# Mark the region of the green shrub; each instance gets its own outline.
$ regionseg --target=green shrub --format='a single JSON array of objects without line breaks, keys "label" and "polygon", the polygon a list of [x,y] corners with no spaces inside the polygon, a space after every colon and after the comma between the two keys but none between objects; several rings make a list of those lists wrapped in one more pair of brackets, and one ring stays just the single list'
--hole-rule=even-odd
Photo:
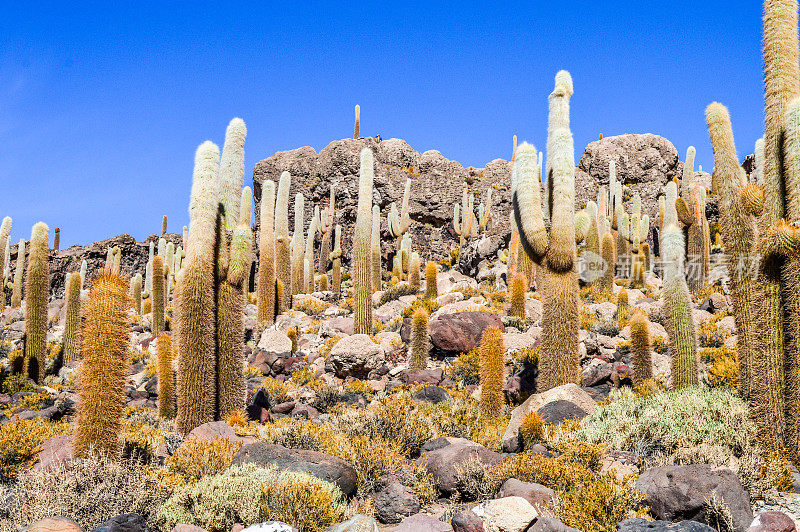
[{"label": "green shrub", "polygon": [[475,349],[467,353],[461,354],[453,363],[446,367],[445,372],[446,376],[456,382],[460,382],[466,385],[478,384],[479,380],[479,372],[480,355],[479,350]]}]

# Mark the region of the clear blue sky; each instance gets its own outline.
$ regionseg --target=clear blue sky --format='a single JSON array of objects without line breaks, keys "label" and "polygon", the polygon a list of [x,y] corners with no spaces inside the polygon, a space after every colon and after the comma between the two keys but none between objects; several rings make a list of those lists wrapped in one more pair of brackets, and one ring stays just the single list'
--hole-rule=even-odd
[{"label": "clear blue sky", "polygon": [[548,97],[556,71],[567,68],[573,76],[572,122],[577,156],[598,135],[651,132],[670,138],[682,155],[691,143],[698,148],[697,162],[709,170],[713,162],[703,115],[706,104],[717,99],[731,108],[740,159],[749,152],[763,129],[760,0],[586,1],[522,2],[201,2],[152,2],[63,4],[4,2],[0,23],[0,214],[14,217],[12,240],[29,237],[32,224],[40,220],[62,228],[62,248],[129,232],[139,239],[160,230],[162,214],[168,214],[170,230],[178,232],[186,222],[194,150],[206,138],[221,144],[228,121],[237,115],[247,122],[246,181],[251,181],[254,163],[276,152],[311,144],[318,151],[332,140],[352,136],[353,105],[362,107],[362,135],[405,138],[416,150],[438,149],[446,157],[478,167],[495,158],[510,158],[512,134],[544,148]]}]

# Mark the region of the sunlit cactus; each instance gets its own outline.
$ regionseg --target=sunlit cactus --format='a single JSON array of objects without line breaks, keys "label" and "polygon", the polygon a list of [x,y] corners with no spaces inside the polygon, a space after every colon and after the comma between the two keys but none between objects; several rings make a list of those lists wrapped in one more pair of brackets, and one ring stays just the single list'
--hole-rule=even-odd
[{"label": "sunlit cactus", "polygon": [[353,138],[356,139],[360,138],[360,107],[357,103],[355,106],[355,117],[354,134]]},{"label": "sunlit cactus", "polygon": [[371,266],[372,292],[381,290],[382,271],[381,258],[380,218],[380,209],[376,204],[372,209],[371,247]]},{"label": "sunlit cactus", "polygon": [[370,258],[372,223],[372,196],[374,173],[373,155],[371,149],[365,148],[361,151],[360,160],[360,170],[358,204],[352,255],[354,303],[354,334],[372,334],[372,303],[371,262]]},{"label": "sunlit cactus", "polygon": [[50,286],[49,259],[49,228],[45,223],[39,222],[32,227],[25,292],[26,307],[25,312],[25,359],[28,376],[39,384],[44,374],[45,364],[48,317],[49,290]]},{"label": "sunlit cactus", "polygon": [[319,230],[321,234],[320,257],[318,267],[318,273],[327,276],[328,267],[330,262],[330,254],[332,250],[332,233],[334,225],[335,199],[335,186],[331,184],[330,189],[329,204],[320,214],[320,221]]},{"label": "sunlit cactus", "polygon": [[330,255],[332,266],[332,273],[331,277],[332,283],[331,288],[334,293],[341,293],[341,258],[342,254],[341,245],[341,226],[337,224],[334,231],[334,248]]},{"label": "sunlit cactus", "polygon": [[126,401],[125,386],[129,368],[129,315],[130,302],[127,292],[127,282],[117,275],[106,273],[94,280],[85,312],[86,318],[83,328],[82,341],[82,363],[78,378],[79,395],[73,444],[75,457],[88,457],[95,453],[113,459],[119,454],[119,438]]},{"label": "sunlit cactus", "polygon": [[[14,274],[11,301],[11,306],[18,309],[21,305],[23,292],[23,278],[25,265],[26,249],[25,239],[20,239],[17,251],[17,257]],[[81,278],[83,279],[85,274],[81,274]]]},{"label": "sunlit cactus", "polygon": [[175,376],[173,366],[173,347],[171,338],[168,334],[164,333],[157,338],[157,364],[158,386],[158,406],[159,416],[163,419],[169,420],[175,418],[176,408],[175,385]]},{"label": "sunlit cactus", "polygon": [[634,386],[640,385],[646,381],[653,378],[651,354],[651,346],[649,330],[649,320],[644,312],[637,310],[634,314],[630,322],[631,332],[631,346],[633,366],[633,382]]},{"label": "sunlit cactus", "polygon": [[64,364],[69,364],[77,360],[80,355],[80,327],[81,285],[80,274],[77,272],[71,272],[67,277],[65,293],[65,321],[63,341],[63,358]]},{"label": "sunlit cactus", "polygon": [[275,203],[275,183],[269,179],[263,185],[259,219],[260,223],[259,262],[259,270],[257,288],[257,321],[261,329],[274,323],[275,289],[275,240],[274,225]]},{"label": "sunlit cactus", "polygon": [[302,193],[297,193],[295,197],[294,208],[294,231],[292,236],[291,245],[292,253],[291,257],[292,271],[292,278],[291,291],[293,295],[303,293],[305,288],[304,275],[304,265],[305,243],[303,231],[304,223],[304,197]]},{"label": "sunlit cactus", "polygon": [[143,282],[142,275],[138,272],[131,281],[131,294],[133,301],[134,308],[137,314],[142,314],[142,286]]},{"label": "sunlit cactus", "polygon": [[503,387],[505,383],[505,368],[504,355],[505,351],[502,333],[497,327],[492,326],[485,329],[482,335],[479,348],[480,352],[480,360],[479,371],[481,391],[480,396],[480,407],[485,414],[496,416],[501,414],[504,404]]},{"label": "sunlit cactus", "polygon": [[517,273],[512,276],[509,288],[510,296],[510,306],[509,315],[521,319],[525,319],[525,294],[527,291],[528,280],[524,275]]},{"label": "sunlit cactus", "polygon": [[291,179],[290,173],[285,171],[281,174],[278,186],[275,207],[276,266],[276,277],[281,280],[284,289],[283,298],[280,305],[282,309],[288,307],[291,296],[291,281],[292,273],[288,216],[289,206],[289,198]]},{"label": "sunlit cactus", "polygon": [[165,282],[164,271],[164,265],[162,257],[158,255],[153,259],[153,282],[151,316],[151,328],[153,336],[157,338],[164,330],[165,324],[164,301]]},{"label": "sunlit cactus", "polygon": [[428,325],[429,327],[429,318],[428,311],[424,308],[420,307],[415,310],[412,316],[411,331],[411,340],[409,366],[410,369],[424,369],[427,367],[428,355],[430,343]]},{"label": "sunlit cactus", "polygon": [[53,250],[54,252],[58,252],[60,248],[60,228],[56,227],[54,230],[54,237]]},{"label": "sunlit cactus", "polygon": [[432,300],[438,296],[437,285],[438,266],[436,262],[430,261],[426,264],[425,273],[426,289],[424,298]]}]

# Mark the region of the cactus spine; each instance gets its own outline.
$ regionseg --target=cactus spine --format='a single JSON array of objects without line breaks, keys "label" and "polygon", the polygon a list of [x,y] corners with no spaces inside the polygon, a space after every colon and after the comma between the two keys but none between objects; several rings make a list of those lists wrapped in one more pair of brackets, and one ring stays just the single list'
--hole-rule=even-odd
[{"label": "cactus spine", "polygon": [[72,272],[67,277],[67,284],[65,292],[66,307],[65,318],[63,359],[65,365],[77,360],[80,354],[80,303],[81,289],[80,274],[77,272]]},{"label": "cactus spine", "polygon": [[25,264],[26,247],[25,240],[21,239],[18,245],[17,256],[13,281],[13,286],[11,300],[11,306],[14,308],[18,308],[21,306],[22,298],[23,276]]},{"label": "cactus spine", "polygon": [[137,314],[142,314],[142,275],[138,272],[131,281],[131,296],[132,294],[134,308]]},{"label": "cactus spine", "polygon": [[480,345],[480,365],[479,370],[481,391],[480,396],[480,403],[481,409],[486,415],[497,416],[502,414],[504,403],[503,387],[505,383],[505,370],[503,337],[501,331],[496,327],[492,326],[485,329],[482,335]]},{"label": "cactus spine", "polygon": [[339,294],[341,290],[341,257],[342,253],[341,246],[341,226],[337,224],[334,231],[334,249],[330,255],[332,263],[332,291]]},{"label": "cactus spine", "polygon": [[319,228],[321,235],[320,254],[319,267],[318,272],[323,275],[327,275],[328,267],[330,259],[331,247],[331,239],[333,228],[335,201],[335,189],[333,183],[330,188],[330,192],[329,205],[320,213],[320,224]]},{"label": "cactus spine", "polygon": [[[7,260],[5,250],[9,243],[9,237],[12,224],[12,220],[10,217],[6,216],[0,225],[0,275],[5,276],[5,270],[7,267]],[[3,282],[0,285],[0,311],[4,308],[6,303],[5,296],[5,282],[3,278]]]},{"label": "cactus spine", "polygon": [[157,364],[158,386],[158,406],[159,416],[163,419],[173,419],[175,416],[175,391],[174,384],[175,378],[173,368],[173,349],[171,336],[163,332],[157,339]]},{"label": "cactus spine", "polygon": [[157,338],[160,334],[164,332],[165,325],[164,302],[165,281],[164,272],[164,263],[162,257],[158,255],[153,259],[153,284],[151,310],[152,314],[151,321],[151,328],[153,336]]},{"label": "cactus spine", "polygon": [[356,104],[355,107],[355,117],[354,134],[353,138],[356,139],[360,138],[360,105]]},{"label": "cactus spine", "polygon": [[291,296],[291,279],[292,275],[289,232],[288,227],[289,194],[291,182],[290,172],[283,172],[280,177],[277,192],[277,197],[275,207],[276,262],[276,276],[283,283],[283,297],[279,307],[284,308],[288,307]]},{"label": "cactus spine", "polygon": [[275,241],[274,224],[275,202],[275,183],[270,180],[264,182],[260,207],[260,218],[259,271],[257,290],[257,320],[260,330],[274,323],[275,291]]},{"label": "cactus spine", "polygon": [[516,160],[512,173],[513,204],[523,247],[530,258],[545,267],[542,285],[543,312],[542,325],[544,331],[540,364],[539,390],[543,391],[571,382],[579,382],[580,363],[578,349],[579,309],[578,287],[574,261],[576,253],[574,218],[574,150],[572,136],[569,126],[569,99],[573,92],[572,78],[565,70],[556,75],[555,89],[549,97],[550,107],[547,148],[548,154],[548,187],[552,188],[548,204],[549,218],[551,222],[549,241],[542,214],[535,148],[527,144],[518,147]]},{"label": "cactus spine", "polygon": [[45,366],[46,344],[50,279],[49,268],[49,227],[41,221],[32,227],[26,282],[26,291],[25,355],[28,376],[39,383],[44,374]]},{"label": "cactus spine", "polygon": [[358,204],[352,255],[353,273],[354,307],[355,311],[354,334],[372,334],[371,268],[370,251],[371,247],[372,209],[372,195],[374,172],[372,151],[368,148],[364,148],[360,155],[360,170]]},{"label": "cactus spine", "polygon": [[305,285],[304,278],[304,259],[305,245],[303,232],[304,220],[304,197],[301,193],[297,193],[295,197],[294,210],[294,230],[291,242],[292,256],[291,254],[292,274],[292,278],[291,291],[292,295],[304,292]]},{"label": "cactus spine", "polygon": [[372,210],[371,252],[372,292],[381,290],[382,286],[381,284],[382,278],[381,255],[380,224],[380,210],[376,204]]},{"label": "cactus spine", "polygon": [[426,265],[425,271],[426,287],[425,299],[435,300],[438,294],[437,285],[438,266],[436,262],[430,261]]},{"label": "cactus spine", "polygon": [[216,397],[215,331],[212,325],[215,321],[214,262],[218,209],[216,179],[219,166],[219,151],[217,146],[207,141],[197,148],[189,212],[190,216],[189,236],[186,261],[176,287],[176,307],[175,318],[178,356],[177,407],[176,427],[180,433],[186,434],[199,425],[214,420]]},{"label": "cactus spine", "polygon": [[54,230],[54,239],[53,250],[54,252],[58,252],[60,247],[60,228],[56,227]]},{"label": "cactus spine", "polygon": [[517,273],[512,276],[510,286],[510,306],[509,315],[521,319],[525,319],[525,294],[527,290],[527,279],[524,275]]},{"label": "cactus spine", "polygon": [[119,453],[119,434],[126,401],[125,386],[129,363],[129,321],[127,311],[130,307],[126,281],[117,275],[105,273],[94,281],[86,310],[86,319],[83,330],[83,361],[79,376],[80,388],[74,440],[74,453],[76,457],[86,457],[94,452],[114,459]]},{"label": "cactus spine", "polygon": [[603,275],[599,280],[599,285],[601,288],[610,292],[613,288],[615,280],[615,257],[614,249],[615,245],[613,236],[610,232],[606,232],[603,236],[601,243],[601,256],[604,263]]},{"label": "cactus spine", "polygon": [[429,332],[428,328],[429,322],[429,316],[427,310],[421,307],[416,309],[412,316],[411,345],[411,355],[409,365],[409,369],[426,369],[427,363],[429,348]]},{"label": "cactus spine", "polygon": [[645,381],[653,378],[652,370],[651,345],[649,331],[649,321],[646,314],[641,311],[636,311],[630,323],[631,331],[631,344],[633,367],[633,382],[634,386],[639,386]]}]

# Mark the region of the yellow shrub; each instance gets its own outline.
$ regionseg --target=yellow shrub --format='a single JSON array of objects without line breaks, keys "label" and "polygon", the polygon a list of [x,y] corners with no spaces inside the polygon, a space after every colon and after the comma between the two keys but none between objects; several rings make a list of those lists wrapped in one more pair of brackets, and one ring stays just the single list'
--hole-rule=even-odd
[{"label": "yellow shrub", "polygon": [[479,424],[474,427],[470,435],[471,440],[490,449],[498,452],[501,450],[502,438],[510,420],[510,416],[481,416],[479,419]]},{"label": "yellow shrub", "polygon": [[731,335],[728,331],[717,325],[716,320],[711,319],[701,324],[698,329],[698,339],[700,347],[713,347],[717,348],[723,346],[725,341]]},{"label": "yellow shrub", "polygon": [[294,371],[291,375],[290,382],[296,386],[307,386],[310,382],[314,381],[316,377],[316,372],[312,369],[308,367]]},{"label": "yellow shrub", "polygon": [[589,330],[598,322],[596,315],[592,311],[587,308],[582,306],[580,312],[580,325],[581,329],[585,330]]},{"label": "yellow shrub", "polygon": [[[642,493],[635,489],[632,476],[619,479],[612,473],[607,473],[583,485],[578,485],[569,490],[558,490],[556,511],[561,521],[568,526],[577,527],[584,532],[615,532],[620,521],[628,517],[629,510],[636,508],[644,497]],[[642,508],[636,511],[636,516],[641,517],[647,514],[647,510]]]},{"label": "yellow shrub", "polygon": [[718,348],[706,348],[701,351],[701,357],[709,363],[708,372],[705,379],[708,385],[712,387],[726,386],[732,389],[736,389],[738,385],[738,358],[737,351],[723,346]]},{"label": "yellow shrub", "polygon": [[529,449],[535,444],[541,442],[544,434],[544,421],[537,412],[530,412],[525,417],[520,425],[519,432],[523,440],[525,449]]},{"label": "yellow shrub", "polygon": [[125,453],[131,455],[142,454],[145,456],[150,456],[154,455],[157,449],[164,441],[163,434],[156,428],[144,422],[124,420],[121,433],[123,440]]},{"label": "yellow shrub", "polygon": [[329,303],[308,298],[300,299],[296,304],[294,304],[292,309],[302,312],[310,316],[322,314],[326,309],[330,307]]},{"label": "yellow shrub", "polygon": [[228,414],[225,420],[227,424],[233,427],[247,426],[250,422],[247,416],[243,411],[238,410],[232,412]]},{"label": "yellow shrub", "polygon": [[40,419],[28,420],[22,420],[15,418],[12,422],[0,426],[0,479],[4,482],[10,482],[15,479],[20,468],[33,466],[37,459],[36,454],[42,450],[41,444],[46,440],[56,435],[65,434],[68,428],[65,424],[48,422]]},{"label": "yellow shrub", "polygon": [[656,336],[651,338],[651,346],[654,352],[661,354],[665,353],[669,347],[667,339],[661,336]]},{"label": "yellow shrub", "polygon": [[290,387],[283,383],[267,376],[262,382],[260,388],[264,390],[267,394],[271,403],[277,404],[285,402],[289,399],[289,395]]},{"label": "yellow shrub", "polygon": [[463,382],[464,385],[477,384],[479,381],[480,354],[479,350],[475,349],[467,353],[461,355],[450,365],[446,369],[446,373],[447,377],[457,382]]},{"label": "yellow shrub", "polygon": [[541,353],[541,345],[536,345],[535,347],[519,349],[514,352],[515,361],[520,364],[526,362],[534,365],[538,365],[539,358]]},{"label": "yellow shrub", "polygon": [[187,439],[175,453],[166,459],[165,464],[167,471],[179,476],[186,483],[194,483],[204,476],[217,474],[230,466],[234,456],[241,446],[241,443],[233,443],[225,438],[218,437],[209,440],[194,438]]}]

